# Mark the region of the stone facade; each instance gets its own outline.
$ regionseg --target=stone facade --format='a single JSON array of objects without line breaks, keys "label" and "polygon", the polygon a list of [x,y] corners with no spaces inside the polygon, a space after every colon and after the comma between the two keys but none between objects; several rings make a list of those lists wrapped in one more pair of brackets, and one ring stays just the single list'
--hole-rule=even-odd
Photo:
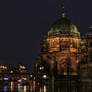
[{"label": "stone facade", "polygon": [[[66,18],[65,14],[62,14],[62,18],[58,20],[53,24],[51,28],[48,32],[48,36],[42,41],[41,46],[41,52],[39,56],[38,57],[37,62],[38,60],[37,64],[37,68],[38,72],[42,71],[43,70],[44,72],[44,69],[39,69],[42,67],[46,68],[46,66],[42,66],[43,63],[47,63],[49,67],[49,71],[52,72],[56,70],[57,70],[57,74],[60,75],[78,75],[77,70],[77,66],[79,62],[80,62],[82,57],[81,50],[81,42],[80,33],[77,28],[75,24],[70,21],[70,20]],[[64,6],[63,8],[63,12],[61,13],[65,13],[64,10]]]},{"label": "stone facade", "polygon": [[[72,81],[74,81],[74,84],[78,84],[81,88],[76,89],[79,90],[79,89],[83,92],[91,92],[92,90],[92,73],[91,75],[92,69],[92,28],[82,37],[81,38],[80,33],[77,28],[75,24],[70,21],[70,20],[66,18],[64,8],[63,6],[62,18],[57,21],[53,24],[51,28],[48,32],[48,36],[42,41],[41,46],[41,52],[38,57],[37,60],[36,68],[36,72],[38,75],[42,75],[40,76],[41,78],[44,74],[47,75],[63,76],[63,78],[61,77],[58,79],[62,78],[62,79],[66,77],[71,79],[72,78],[71,82]],[[74,80],[73,79],[73,77],[77,79],[78,82],[77,82]],[[78,91],[74,91],[72,92],[77,92]],[[88,86],[87,87],[87,88],[84,87]],[[73,91],[69,91],[71,92]]]}]

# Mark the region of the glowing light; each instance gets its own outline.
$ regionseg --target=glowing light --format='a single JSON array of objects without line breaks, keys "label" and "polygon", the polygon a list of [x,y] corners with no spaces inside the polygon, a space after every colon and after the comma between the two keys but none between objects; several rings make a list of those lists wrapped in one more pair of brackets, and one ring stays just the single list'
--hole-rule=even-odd
[{"label": "glowing light", "polygon": [[23,81],[22,80],[18,80],[19,83]]},{"label": "glowing light", "polygon": [[21,64],[20,68],[22,69],[26,69],[24,65],[23,67]]},{"label": "glowing light", "polygon": [[4,92],[7,92],[8,90],[8,85],[5,85],[4,88]]},{"label": "glowing light", "polygon": [[18,84],[18,91],[20,92],[21,90],[21,86],[22,85]]},{"label": "glowing light", "polygon": [[46,85],[44,85],[44,92],[47,92],[46,87]]},{"label": "glowing light", "polygon": [[10,79],[8,78],[3,78],[3,80],[8,81]]},{"label": "glowing light", "polygon": [[27,87],[25,85],[24,87],[24,92],[28,91],[27,90]]},{"label": "glowing light", "polygon": [[35,92],[36,85],[36,81],[34,79],[33,81],[33,91]]},{"label": "glowing light", "polygon": [[23,80],[27,80],[27,78],[23,78]]},{"label": "glowing light", "polygon": [[2,65],[0,65],[0,68],[5,69],[7,69],[7,67]]},{"label": "glowing light", "polygon": [[14,92],[14,82],[11,81],[11,88],[10,86],[12,92],[13,90]]},{"label": "glowing light", "polygon": [[44,68],[45,67],[40,67],[40,70],[43,70]]},{"label": "glowing light", "polygon": [[32,75],[29,76],[32,78]]},{"label": "glowing light", "polygon": [[43,78],[46,79],[47,77],[47,75],[43,75]]},{"label": "glowing light", "polygon": [[11,73],[13,73],[12,69],[10,72]]}]

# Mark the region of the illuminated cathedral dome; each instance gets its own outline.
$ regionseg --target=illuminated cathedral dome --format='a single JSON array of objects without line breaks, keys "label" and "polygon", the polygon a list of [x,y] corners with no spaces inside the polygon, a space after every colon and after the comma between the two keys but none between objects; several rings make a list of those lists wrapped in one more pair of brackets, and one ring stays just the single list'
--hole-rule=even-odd
[{"label": "illuminated cathedral dome", "polygon": [[79,33],[77,28],[75,24],[73,24],[71,20],[67,19],[65,15],[66,15],[64,9],[64,5],[63,7],[62,14],[62,18],[56,21],[52,26],[48,33],[49,36],[52,36],[60,34],[75,34],[80,35],[80,33]]},{"label": "illuminated cathedral dome", "polygon": [[50,34],[61,34],[64,33],[62,34],[70,33],[68,34],[74,33],[79,34],[79,33],[76,26],[69,20],[67,18],[63,18],[57,21],[56,22],[51,28],[51,30],[47,33]]}]

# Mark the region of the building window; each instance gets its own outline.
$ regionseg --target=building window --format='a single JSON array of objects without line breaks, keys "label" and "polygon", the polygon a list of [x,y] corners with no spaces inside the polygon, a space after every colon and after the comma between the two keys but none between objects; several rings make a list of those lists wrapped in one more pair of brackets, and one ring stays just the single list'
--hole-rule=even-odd
[{"label": "building window", "polygon": [[60,44],[61,49],[70,48],[70,42],[68,41],[61,41]]},{"label": "building window", "polygon": [[51,43],[51,48],[56,48],[57,44],[58,44],[58,41],[56,40],[52,40]]}]

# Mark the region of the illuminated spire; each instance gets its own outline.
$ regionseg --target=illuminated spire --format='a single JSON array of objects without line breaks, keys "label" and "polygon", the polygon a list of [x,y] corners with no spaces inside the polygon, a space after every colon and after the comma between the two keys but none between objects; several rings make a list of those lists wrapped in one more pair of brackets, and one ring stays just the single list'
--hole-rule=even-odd
[{"label": "illuminated spire", "polygon": [[65,18],[66,16],[64,4],[63,2],[62,7],[62,18]]}]

